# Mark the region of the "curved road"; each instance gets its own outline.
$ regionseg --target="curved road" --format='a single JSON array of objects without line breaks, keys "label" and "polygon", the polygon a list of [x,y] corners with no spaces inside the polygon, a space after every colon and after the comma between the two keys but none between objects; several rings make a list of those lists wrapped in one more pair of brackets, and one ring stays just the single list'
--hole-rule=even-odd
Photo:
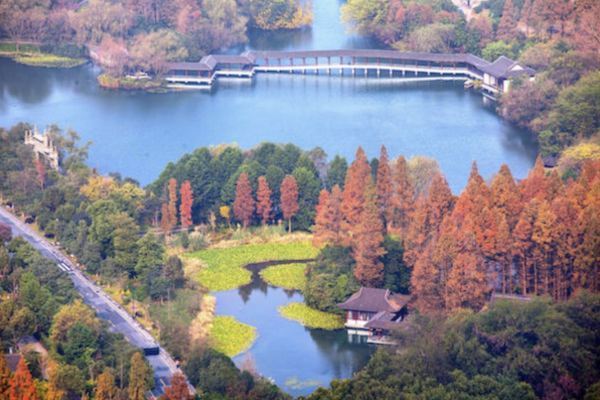
[{"label": "curved road", "polygon": [[[109,323],[113,332],[121,333],[133,345],[141,349],[152,348],[159,348],[159,355],[145,355],[154,371],[155,387],[149,397],[157,397],[164,393],[164,388],[169,385],[172,375],[177,372],[181,372],[168,352],[159,345],[150,334],[117,303],[113,300],[98,286],[90,280],[71,262],[69,258],[53,245],[18,219],[4,207],[0,206],[0,221],[11,227],[14,236],[20,236],[28,242],[45,257],[57,263],[57,267],[69,275],[76,289],[82,297],[85,303],[94,308],[98,316]],[[190,391],[194,389],[190,386]]]}]

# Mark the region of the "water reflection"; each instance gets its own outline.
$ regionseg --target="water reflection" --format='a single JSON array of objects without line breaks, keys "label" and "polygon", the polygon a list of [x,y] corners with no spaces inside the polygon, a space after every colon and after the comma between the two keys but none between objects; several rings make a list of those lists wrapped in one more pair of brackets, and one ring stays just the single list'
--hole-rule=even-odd
[{"label": "water reflection", "polygon": [[251,283],[239,289],[216,293],[218,315],[234,315],[238,320],[256,327],[258,332],[258,339],[248,353],[233,359],[239,366],[249,356],[253,359],[258,370],[261,374],[272,379],[285,390],[294,395],[304,395],[310,393],[319,385],[328,385],[331,380],[349,377],[365,365],[375,347],[364,344],[355,344],[349,343],[345,330],[329,331],[308,329],[295,322],[281,317],[278,312],[278,307],[292,301],[299,302],[304,301],[299,291],[285,290],[267,285],[257,273],[264,265],[255,265],[250,267],[253,273],[253,277]]}]

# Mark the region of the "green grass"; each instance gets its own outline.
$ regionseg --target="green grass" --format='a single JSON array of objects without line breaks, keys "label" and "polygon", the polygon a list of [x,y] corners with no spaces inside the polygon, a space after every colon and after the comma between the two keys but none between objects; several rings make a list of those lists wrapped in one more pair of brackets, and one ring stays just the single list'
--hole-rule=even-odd
[{"label": "green grass", "polygon": [[196,290],[186,289],[179,289],[174,292],[175,298],[170,301],[162,303],[155,302],[151,303],[149,310],[152,320],[158,321],[163,326],[173,322],[178,322],[185,325],[189,325],[199,311],[202,294]]},{"label": "green grass", "polygon": [[318,251],[308,240],[301,242],[252,244],[220,249],[216,248],[207,249],[187,254],[186,258],[197,259],[203,263],[203,267],[196,271],[192,272],[190,278],[197,281],[212,291],[230,290],[249,283],[251,279],[251,273],[244,267],[248,264],[268,261],[285,260],[300,260],[314,258]]},{"label": "green grass", "polygon": [[286,305],[279,307],[279,311],[282,316],[288,319],[294,320],[309,328],[332,330],[343,328],[344,322],[342,318],[338,315],[317,310],[309,307],[303,303],[293,302]]},{"label": "green grass", "polygon": [[293,263],[295,264],[274,265],[266,268],[261,271],[260,272],[261,277],[268,283],[273,286],[281,287],[287,289],[304,290],[306,283],[306,278],[305,274],[306,270],[306,264],[302,263]]},{"label": "green grass", "polygon": [[214,349],[225,354],[231,358],[249,349],[257,337],[256,328],[238,321],[234,317],[228,316],[218,316],[214,319],[210,337],[212,341],[212,345]]}]

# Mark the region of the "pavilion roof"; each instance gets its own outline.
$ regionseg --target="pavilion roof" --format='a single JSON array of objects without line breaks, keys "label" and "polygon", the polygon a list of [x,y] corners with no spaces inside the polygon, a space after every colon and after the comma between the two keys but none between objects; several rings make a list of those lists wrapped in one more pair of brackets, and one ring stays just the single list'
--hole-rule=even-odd
[{"label": "pavilion roof", "polygon": [[342,309],[355,311],[374,312],[376,313],[382,311],[393,313],[397,312],[405,306],[410,301],[410,296],[405,295],[393,294],[387,289],[361,287],[360,289],[344,302],[337,305]]}]

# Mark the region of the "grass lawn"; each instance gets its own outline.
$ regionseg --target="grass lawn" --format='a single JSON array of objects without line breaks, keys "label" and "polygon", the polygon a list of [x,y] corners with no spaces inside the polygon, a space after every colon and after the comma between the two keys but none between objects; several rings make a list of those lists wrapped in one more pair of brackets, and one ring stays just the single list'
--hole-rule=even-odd
[{"label": "grass lawn", "polygon": [[281,243],[267,243],[243,245],[229,248],[212,248],[203,250],[185,255],[187,259],[198,260],[203,264],[202,268],[197,268],[190,272],[190,278],[197,281],[212,291],[220,291],[232,289],[242,286],[250,282],[252,273],[243,267],[247,264],[279,260],[300,260],[314,258],[317,254],[318,250],[308,241],[301,242]]},{"label": "grass lawn", "polygon": [[319,329],[334,330],[343,328],[344,323],[342,318],[338,315],[317,310],[309,307],[303,303],[293,302],[286,305],[279,307],[279,311],[282,316],[288,319],[294,320],[299,322],[306,327]]},{"label": "grass lawn", "polygon": [[260,272],[261,277],[268,283],[273,286],[281,287],[287,289],[304,290],[306,283],[306,278],[305,274],[306,270],[306,264],[302,263],[296,263],[294,264],[274,265],[266,268],[261,271]]},{"label": "grass lawn", "polygon": [[256,328],[238,321],[234,317],[228,316],[219,316],[215,317],[210,335],[214,349],[223,353],[230,357],[233,357],[249,349],[257,337]]}]

